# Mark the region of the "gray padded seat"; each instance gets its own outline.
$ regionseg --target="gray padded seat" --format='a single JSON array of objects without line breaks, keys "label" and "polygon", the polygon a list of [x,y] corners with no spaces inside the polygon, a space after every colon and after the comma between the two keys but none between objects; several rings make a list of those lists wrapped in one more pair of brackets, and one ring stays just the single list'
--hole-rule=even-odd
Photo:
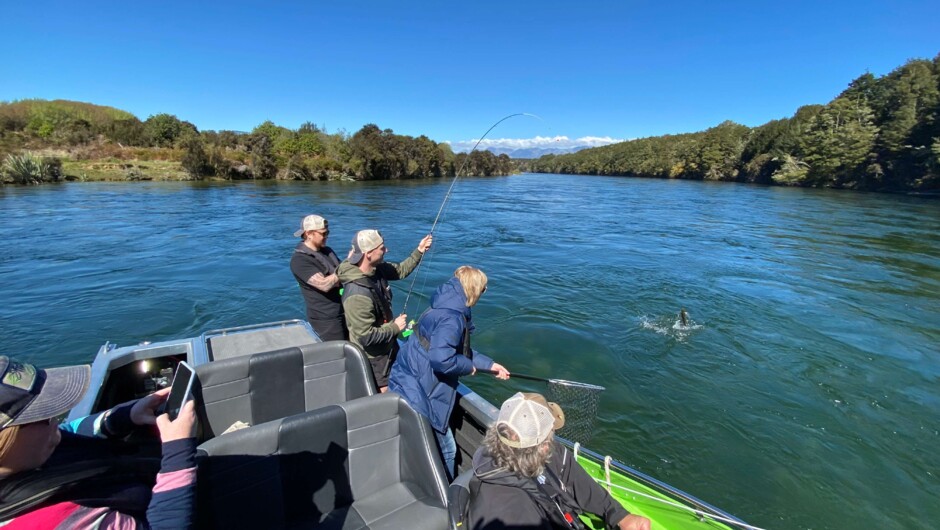
[{"label": "gray padded seat", "polygon": [[253,426],[330,405],[375,394],[376,390],[369,362],[360,349],[349,342],[331,341],[220,360],[197,367],[198,382],[194,386],[200,430],[200,442],[220,435],[237,421]]},{"label": "gray padded seat", "polygon": [[458,475],[450,485],[448,489],[448,496],[449,528],[452,530],[468,530],[467,526],[471,496],[471,490],[470,483],[474,473],[472,469],[468,470]]},{"label": "gray padded seat", "polygon": [[324,408],[223,435],[200,445],[198,454],[199,528],[283,528],[421,530],[443,530],[449,526],[446,505],[446,480],[429,423],[396,394],[381,394]]}]

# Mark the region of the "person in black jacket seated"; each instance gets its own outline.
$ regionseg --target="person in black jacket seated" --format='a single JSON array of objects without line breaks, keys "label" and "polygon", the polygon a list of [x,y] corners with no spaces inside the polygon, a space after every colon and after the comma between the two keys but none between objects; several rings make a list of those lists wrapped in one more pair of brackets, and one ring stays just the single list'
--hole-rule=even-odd
[{"label": "person in black jacket seated", "polygon": [[588,512],[600,516],[609,527],[621,530],[651,530],[648,518],[630,514],[585,472],[565,447],[553,441],[554,431],[564,426],[564,414],[559,406],[534,393],[517,393],[502,404],[497,421],[487,432],[483,442],[473,458],[474,481],[478,483],[470,489],[476,492],[470,502],[469,517],[471,530],[483,530],[585,528],[578,518],[578,514]]}]

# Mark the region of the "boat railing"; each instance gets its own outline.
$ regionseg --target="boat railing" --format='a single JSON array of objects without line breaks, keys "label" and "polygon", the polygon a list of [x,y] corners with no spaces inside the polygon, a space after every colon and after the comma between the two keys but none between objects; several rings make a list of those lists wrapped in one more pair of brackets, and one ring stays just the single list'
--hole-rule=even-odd
[{"label": "boat railing", "polygon": [[581,456],[589,458],[606,470],[610,468],[658,491],[665,493],[669,496],[682,501],[688,504],[700,512],[717,516],[721,519],[745,527],[751,527],[742,520],[714,506],[668,484],[658,480],[642,472],[609,457],[586,448],[575,442],[556,436],[556,440],[573,450],[576,457]]},{"label": "boat railing", "polygon": [[[604,456],[560,436],[556,436],[555,439],[575,452],[575,454],[593,461],[602,469],[612,470],[633,480],[637,483],[678,501],[685,503],[685,507],[702,517],[713,516],[717,520],[734,524],[744,528],[753,528],[738,518],[703,501],[685,492],[647,475],[608,456]],[[457,386],[460,397],[460,407],[471,416],[478,419],[485,428],[495,421],[499,411],[495,406],[470,388],[461,383]],[[644,495],[641,491],[633,493]]]}]

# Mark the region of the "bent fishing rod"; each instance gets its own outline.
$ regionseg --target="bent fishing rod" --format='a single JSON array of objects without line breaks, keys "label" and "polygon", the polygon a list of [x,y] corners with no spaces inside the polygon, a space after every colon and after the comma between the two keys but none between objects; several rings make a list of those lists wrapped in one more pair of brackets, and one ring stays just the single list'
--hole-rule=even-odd
[{"label": "bent fishing rod", "polygon": [[[526,113],[513,113],[502,118],[493,124],[477,141],[473,147],[469,152],[452,180],[430,229],[428,235],[433,235],[437,224],[451,195],[457,181],[470,159],[469,155],[476,151],[481,142],[485,139],[488,134],[502,122],[517,116],[529,116],[540,120],[543,119],[534,114]],[[412,274],[413,278],[401,312],[407,314],[407,307],[415,285],[418,275],[418,270],[424,261],[423,259],[416,267]]]}]

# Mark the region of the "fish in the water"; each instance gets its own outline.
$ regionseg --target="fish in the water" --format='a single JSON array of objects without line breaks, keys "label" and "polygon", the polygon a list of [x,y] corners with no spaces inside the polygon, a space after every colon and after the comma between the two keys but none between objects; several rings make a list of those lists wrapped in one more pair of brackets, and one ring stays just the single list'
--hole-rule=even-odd
[{"label": "fish in the water", "polygon": [[681,308],[679,314],[679,320],[681,325],[684,326],[688,326],[689,322],[689,319],[687,311],[683,308]]}]

